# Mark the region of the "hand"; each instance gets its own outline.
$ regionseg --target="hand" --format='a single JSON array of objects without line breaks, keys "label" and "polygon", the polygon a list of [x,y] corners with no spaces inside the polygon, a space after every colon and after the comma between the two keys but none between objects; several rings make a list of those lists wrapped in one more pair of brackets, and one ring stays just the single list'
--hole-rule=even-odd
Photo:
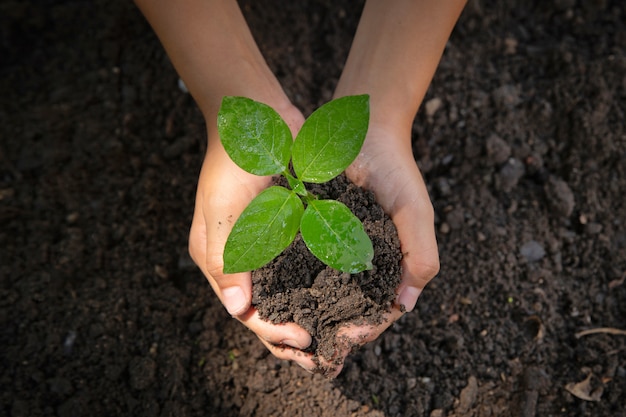
[{"label": "hand", "polygon": [[390,216],[397,228],[403,254],[402,267],[402,282],[398,290],[397,304],[403,304],[407,312],[412,311],[421,292],[426,285],[439,271],[439,259],[434,224],[434,212],[427,189],[413,156],[410,137],[410,131],[402,132],[372,125],[360,154],[347,171],[347,175],[355,184],[374,192],[377,201]]},{"label": "hand", "polygon": [[[312,338],[305,330],[293,323],[274,325],[259,318],[258,313],[251,305],[251,273],[223,274],[223,252],[226,240],[236,220],[247,205],[258,193],[271,184],[271,177],[260,177],[245,172],[234,163],[225,152],[213,123],[206,122],[209,129],[209,144],[199,179],[196,200],[189,241],[189,251],[192,258],[202,271],[228,312],[253,331],[273,354],[281,359],[294,360],[302,366],[309,369],[315,366],[311,359],[311,355],[306,355],[298,349],[309,347]],[[288,123],[293,132],[297,132],[302,124],[303,116],[292,107],[283,111],[281,115]]]},{"label": "hand", "polygon": [[[346,172],[347,176],[356,184],[374,192],[377,201],[390,216],[397,228],[403,254],[402,267],[402,280],[397,292],[396,306],[387,314],[383,323],[377,326],[347,326],[338,333],[337,342],[348,339],[348,343],[340,343],[345,347],[338,352],[332,363],[342,363],[354,345],[361,345],[374,340],[396,320],[404,314],[399,305],[403,305],[406,312],[412,311],[423,288],[439,272],[439,259],[434,227],[434,213],[426,187],[412,154],[410,136],[410,132],[395,132],[383,127],[370,125],[365,143],[360,154]],[[322,368],[332,369],[327,376],[334,377],[340,373],[342,366],[330,365],[326,361],[322,361]]]}]

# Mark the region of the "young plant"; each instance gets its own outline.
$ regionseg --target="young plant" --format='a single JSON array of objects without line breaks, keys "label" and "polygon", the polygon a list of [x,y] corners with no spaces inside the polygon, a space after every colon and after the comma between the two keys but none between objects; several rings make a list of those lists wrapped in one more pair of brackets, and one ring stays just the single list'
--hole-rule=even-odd
[{"label": "young plant", "polygon": [[324,104],[307,118],[294,141],[290,129],[277,112],[265,104],[243,97],[224,97],[218,115],[218,131],[226,152],[237,165],[249,173],[262,176],[281,174],[287,179],[290,189],[280,186],[272,186],[261,192],[246,208],[236,222],[227,240],[224,251],[224,273],[232,273],[254,270],[267,264],[290,245],[299,230],[306,245],[313,254],[327,265],[344,272],[355,273],[372,268],[373,246],[360,221],[345,205],[337,201],[320,199],[307,190],[305,183],[324,183],[334,178],[346,169],[359,153],[366,136],[369,120],[369,95],[343,97]]}]

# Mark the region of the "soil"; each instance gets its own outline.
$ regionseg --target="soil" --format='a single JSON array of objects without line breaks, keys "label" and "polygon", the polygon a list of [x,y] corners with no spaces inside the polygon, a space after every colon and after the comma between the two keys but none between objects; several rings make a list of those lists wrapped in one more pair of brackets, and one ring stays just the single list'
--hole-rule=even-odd
[{"label": "soil", "polygon": [[[413,151],[433,198],[442,268],[439,276],[425,289],[414,311],[396,322],[381,337],[349,356],[339,377],[332,381],[270,356],[253,333],[227,314],[187,254],[187,238],[206,135],[202,117],[190,97],[178,87],[178,78],[150,28],[131,2],[7,0],[0,8],[0,415],[15,416],[455,416],[626,416],[626,336],[616,330],[626,329],[626,125],[626,3],[618,0],[563,0],[544,2],[475,0],[468,4],[447,46],[442,61],[413,127]],[[346,0],[293,2],[245,0],[241,4],[259,46],[293,102],[307,114],[331,98],[359,18],[361,3]]]},{"label": "soil", "polygon": [[[343,174],[325,184],[308,184],[307,189],[319,198],[335,200],[344,204],[358,217],[371,240],[374,250],[373,269],[356,274],[343,273],[327,266],[310,253],[300,234],[284,252],[267,265],[253,272],[253,303],[261,318],[277,323],[295,322],[310,333],[313,341],[305,351],[314,354],[313,360],[318,365],[314,372],[326,375],[332,374],[337,365],[343,364],[343,357],[338,357],[337,352],[349,350],[358,347],[359,343],[338,336],[339,330],[349,325],[379,325],[385,320],[384,314],[390,311],[395,302],[396,291],[401,281],[401,264],[402,256],[397,231],[390,218],[376,202],[373,194],[354,185]],[[287,182],[281,178],[274,182],[285,187]]]}]

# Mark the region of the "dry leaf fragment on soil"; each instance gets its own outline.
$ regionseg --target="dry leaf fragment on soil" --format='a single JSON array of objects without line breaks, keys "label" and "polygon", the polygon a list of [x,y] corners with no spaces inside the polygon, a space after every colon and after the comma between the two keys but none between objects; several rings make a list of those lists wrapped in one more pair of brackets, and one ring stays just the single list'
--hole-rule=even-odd
[{"label": "dry leaf fragment on soil", "polygon": [[459,400],[459,404],[457,410],[461,413],[466,413],[471,409],[474,404],[477,397],[478,391],[478,385],[477,380],[474,376],[470,376],[468,380],[467,386],[461,391]]},{"label": "dry leaf fragment on soil", "polygon": [[593,375],[590,373],[583,381],[576,383],[570,383],[566,384],[565,389],[573,395],[580,399],[588,401],[600,401],[600,397],[602,396],[603,390],[602,386],[593,389],[591,381]]}]

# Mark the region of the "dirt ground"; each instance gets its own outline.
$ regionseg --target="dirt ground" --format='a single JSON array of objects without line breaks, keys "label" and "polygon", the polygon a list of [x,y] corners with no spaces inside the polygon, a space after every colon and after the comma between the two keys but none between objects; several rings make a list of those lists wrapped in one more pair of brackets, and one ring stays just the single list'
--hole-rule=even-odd
[{"label": "dirt ground", "polygon": [[[227,314],[186,252],[197,177],[205,148],[204,122],[192,99],[179,88],[178,79],[158,41],[131,1],[5,0],[0,5],[0,416],[431,416],[626,416],[626,336],[614,329],[626,330],[626,3],[620,0],[470,1],[448,45],[441,64],[414,125],[414,154],[429,186],[435,209],[442,268],[438,278],[425,290],[414,312],[403,317],[378,339],[351,356],[338,380],[330,381],[270,356],[253,334]],[[291,98],[306,114],[330,99],[358,21],[360,3],[346,0],[290,2],[245,0],[241,4],[261,49]]]},{"label": "dirt ground", "polygon": [[[353,184],[343,174],[327,182],[320,184],[307,184],[307,190],[322,200],[335,200],[343,204],[358,218],[371,241],[373,249],[372,268],[358,273],[344,273],[325,264],[310,252],[301,234],[276,258],[264,266],[252,272],[252,305],[258,311],[259,317],[277,324],[294,321],[311,335],[312,343],[302,351],[313,354],[311,359],[316,365],[312,372],[330,376],[339,373],[338,366],[343,365],[344,355],[337,353],[352,351],[364,343],[341,336],[341,332],[349,326],[378,326],[386,320],[385,315],[391,311],[397,297],[396,290],[401,283],[402,255],[397,229],[391,219],[376,201],[374,194]],[[288,181],[280,176],[273,181],[284,187],[288,187]],[[401,309],[405,306],[396,306]]]}]

